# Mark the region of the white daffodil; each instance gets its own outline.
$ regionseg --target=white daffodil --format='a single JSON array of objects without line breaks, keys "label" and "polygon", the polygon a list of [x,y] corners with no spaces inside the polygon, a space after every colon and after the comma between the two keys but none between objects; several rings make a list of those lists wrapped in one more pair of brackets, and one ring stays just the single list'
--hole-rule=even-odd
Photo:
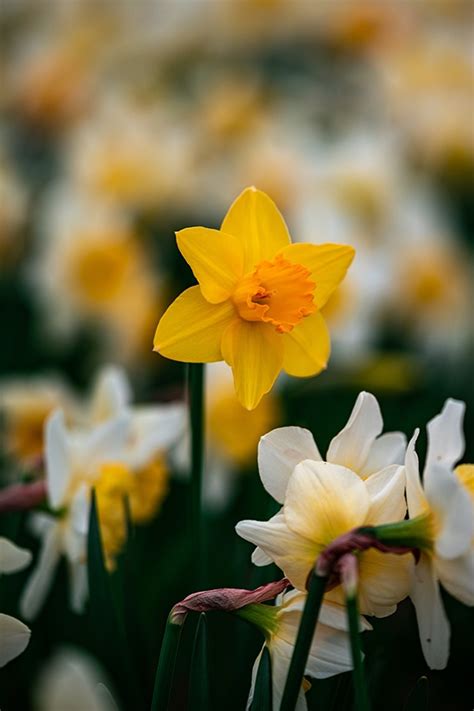
[{"label": "white daffodil", "polygon": [[[9,615],[0,613],[0,667],[4,666],[10,661],[22,653],[29,643],[31,633],[29,628],[19,620]],[[0,574],[9,574],[17,572],[28,566],[32,557],[30,551],[20,548],[4,537],[0,537]]]},{"label": "white daffodil", "polygon": [[406,461],[408,510],[411,518],[420,517],[428,544],[422,550],[420,559],[415,569],[413,588],[410,595],[415,607],[423,651],[428,665],[433,669],[444,669],[448,661],[450,642],[450,625],[442,603],[439,582],[452,595],[466,605],[474,605],[474,506],[468,490],[461,477],[454,471],[454,467],[464,453],[464,440],[462,426],[465,403],[450,399],[445,404],[442,412],[428,423],[428,449],[423,476],[423,488],[420,482],[418,459],[415,449],[417,431],[407,448]]},{"label": "white daffodil", "polygon": [[[296,588],[305,591],[307,577],[318,556],[334,539],[356,527],[386,523],[403,519],[406,512],[404,467],[395,463],[403,458],[405,439],[401,433],[388,433],[381,436],[383,424],[377,400],[369,393],[360,393],[346,427],[331,441],[324,463],[309,430],[293,427],[277,429],[262,438],[259,449],[260,476],[267,491],[284,507],[267,522],[241,521],[236,528],[238,534],[258,546],[251,559],[258,565],[265,565],[273,561],[279,565]],[[394,613],[397,603],[408,594],[412,562],[410,557],[387,554],[368,549],[359,555],[360,575],[359,602],[361,613],[382,617]],[[328,598],[342,602],[342,593],[339,586],[328,593]]]},{"label": "white daffodil", "polygon": [[[34,693],[34,711],[43,711],[89,711],[118,711],[118,707],[113,698],[108,688],[108,682],[104,672],[93,658],[78,650],[66,648],[56,653],[54,657],[43,668],[37,681]],[[107,687],[103,682],[107,680]]]},{"label": "white daffodil", "polygon": [[34,513],[29,521],[33,532],[42,538],[42,549],[35,569],[23,593],[21,608],[26,619],[34,617],[45,599],[61,555],[66,555],[70,569],[71,605],[76,612],[82,611],[87,595],[86,546],[91,488],[96,490],[106,563],[111,570],[114,566],[114,559],[125,539],[125,514],[123,503],[125,496],[129,499],[132,520],[137,523],[145,522],[155,514],[166,493],[167,475],[164,453],[180,437],[185,413],[181,405],[134,407],[129,405],[129,387],[123,372],[109,367],[99,376],[90,404],[83,412],[83,424],[89,423],[88,427],[67,430],[62,410],[55,411],[47,421],[45,439],[45,457],[48,505],[55,514]]},{"label": "white daffodil", "polygon": [[[268,648],[271,659],[273,694],[273,708],[278,710],[281,702],[289,666],[307,594],[294,590],[278,596],[275,606],[258,604],[246,606],[236,614],[259,626],[265,637],[265,643],[253,666],[251,686],[247,708],[251,708],[258,668],[264,648]],[[347,620],[344,607],[333,603],[325,603],[322,607],[305,668],[305,674],[315,678],[322,679],[351,670],[353,666],[347,629]],[[297,702],[296,711],[305,711],[307,707],[305,693],[311,684],[304,680]],[[372,627],[364,618],[360,618],[360,630],[368,630]]]}]

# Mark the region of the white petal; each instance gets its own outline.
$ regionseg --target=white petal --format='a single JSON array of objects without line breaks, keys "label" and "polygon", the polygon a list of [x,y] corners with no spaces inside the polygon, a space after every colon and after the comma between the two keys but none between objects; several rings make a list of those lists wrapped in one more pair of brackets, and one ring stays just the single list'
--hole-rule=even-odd
[{"label": "white petal", "polygon": [[426,661],[430,669],[444,669],[448,663],[450,644],[450,625],[443,607],[440,591],[434,568],[427,555],[422,554],[420,560],[415,569],[414,583],[411,596],[416,612],[421,644]]},{"label": "white petal", "polygon": [[427,509],[428,505],[421,485],[419,471],[419,462],[417,454],[415,450],[415,444],[419,434],[419,429],[416,430],[408,445],[405,458],[406,488],[406,492],[409,516],[413,518],[421,514]]},{"label": "white petal", "polygon": [[246,707],[246,711],[250,711],[250,708],[253,700],[256,680],[257,675],[260,662],[265,646],[264,644],[263,646],[254,662],[252,669],[251,676],[251,683]]},{"label": "white petal", "polygon": [[369,525],[375,525],[402,520],[405,516],[406,512],[405,487],[406,479],[404,466],[391,465],[368,477],[365,482],[370,498],[370,506],[366,521]]},{"label": "white petal", "polygon": [[[275,638],[271,646],[272,679],[273,693],[273,709],[279,709],[280,707],[286,680],[294,645],[287,642],[279,638]],[[302,684],[295,707],[295,711],[307,711],[307,704]]]},{"label": "white petal", "polygon": [[431,507],[439,517],[441,528],[436,536],[435,545],[435,552],[445,558],[456,558],[469,550],[474,532],[474,511],[471,499],[468,492],[447,465],[433,463],[430,467],[430,476],[425,483],[425,493]]},{"label": "white petal", "polygon": [[36,711],[88,711],[111,711],[116,709],[116,705],[110,700],[110,695],[104,695],[103,688],[98,688],[104,678],[104,672],[93,658],[76,650],[66,648],[57,653],[42,671],[37,688],[35,690]]},{"label": "white petal", "polygon": [[71,563],[69,567],[70,577],[70,593],[71,607],[73,611],[79,614],[83,612],[86,601],[88,597],[88,579],[87,566],[84,561],[80,562]]},{"label": "white petal", "polygon": [[92,422],[96,423],[103,422],[119,414],[124,407],[129,405],[131,398],[130,386],[124,369],[111,365],[102,369],[98,377],[93,391],[90,416]]},{"label": "white petal", "polygon": [[316,678],[327,678],[331,676],[351,670],[353,668],[349,637],[347,632],[335,629],[324,624],[318,623],[315,635],[312,642],[306,665],[305,672],[310,675]]},{"label": "white petal", "polygon": [[186,425],[186,409],[183,403],[175,403],[167,405],[135,408],[132,413],[131,436],[135,444],[131,453],[131,459],[132,466],[141,467],[148,463],[151,457],[160,451],[166,450],[183,436]]},{"label": "white petal", "polygon": [[436,572],[441,583],[446,590],[454,597],[464,604],[470,606],[474,606],[474,551],[470,550],[462,556],[450,560],[442,558],[438,556],[435,561]]},{"label": "white petal", "polygon": [[4,537],[0,537],[0,573],[14,573],[23,569],[28,566],[33,556],[29,550],[19,547],[8,539]]},{"label": "white petal", "polygon": [[22,653],[27,646],[30,638],[31,632],[27,626],[19,620],[6,614],[0,614],[0,667],[4,666],[10,661]]},{"label": "white petal", "polygon": [[312,435],[308,430],[298,427],[283,427],[275,429],[263,436],[260,440],[258,448],[258,463],[260,476],[263,484],[268,493],[279,503],[283,503],[289,478],[296,465],[305,459],[322,460]]},{"label": "white petal", "polygon": [[72,476],[70,444],[64,418],[64,413],[60,410],[56,410],[48,417],[45,428],[45,436],[46,440],[45,453],[46,478],[49,502],[54,509],[61,507]]},{"label": "white petal", "polygon": [[439,415],[432,419],[427,425],[428,439],[428,447],[425,468],[424,478],[425,488],[427,479],[430,475],[428,471],[433,463],[441,463],[452,469],[461,458],[464,452],[465,444],[462,426],[465,408],[465,404],[458,400],[448,399]]},{"label": "white petal", "polygon": [[27,583],[22,595],[20,602],[20,608],[22,615],[25,619],[30,619],[34,618],[43,604],[53,580],[57,564],[61,554],[59,524],[50,529],[46,534],[43,540],[40,554],[36,566]]},{"label": "white petal", "polygon": [[265,566],[273,562],[272,561],[271,557],[266,554],[260,547],[256,547],[252,553],[251,560],[253,564],[260,567]]},{"label": "white petal", "polygon": [[370,449],[368,457],[360,473],[364,478],[392,464],[403,464],[407,444],[406,437],[402,432],[391,432],[382,435],[375,440]]},{"label": "white petal", "polygon": [[239,522],[236,527],[237,534],[246,540],[259,546],[284,572],[294,586],[305,591],[307,577],[316,557],[317,549],[313,543],[289,530],[285,522],[285,517],[279,512],[268,521],[264,522],[248,520]]},{"label": "white petal", "polygon": [[77,436],[74,442],[74,453],[75,467],[80,471],[85,469],[89,472],[96,471],[98,466],[104,462],[111,461],[124,461],[127,441],[131,426],[131,414],[123,410],[122,413],[115,418],[97,426],[86,435]]},{"label": "white petal", "polygon": [[383,424],[380,408],[376,399],[371,393],[361,392],[357,399],[347,424],[331,442],[326,457],[327,461],[344,466],[356,472],[362,471],[368,457],[371,448],[377,436],[382,432]]},{"label": "white petal", "polygon": [[69,514],[72,528],[78,533],[86,536],[88,532],[90,509],[90,488],[86,483],[82,483],[72,498],[69,510]]}]

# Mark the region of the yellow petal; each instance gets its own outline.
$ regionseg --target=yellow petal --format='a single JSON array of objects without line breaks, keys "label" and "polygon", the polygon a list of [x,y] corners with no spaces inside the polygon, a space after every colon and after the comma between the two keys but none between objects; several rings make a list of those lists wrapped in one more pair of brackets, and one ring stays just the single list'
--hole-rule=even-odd
[{"label": "yellow petal", "polygon": [[238,239],[232,235],[226,234],[218,230],[201,227],[191,227],[180,231],[176,233],[178,247],[191,268],[200,285],[203,296],[211,303],[220,303],[229,297],[243,272],[243,249]]},{"label": "yellow petal", "polygon": [[355,251],[351,246],[335,244],[313,244],[299,243],[287,246],[281,253],[287,260],[303,265],[311,271],[311,279],[315,282],[314,301],[318,309],[322,308],[336,288],[343,279],[355,255]]},{"label": "yellow petal", "polygon": [[236,394],[240,402],[246,409],[251,410],[257,406],[263,395],[270,390],[282,366],[283,356],[283,338],[269,325],[238,320],[233,322],[225,331],[222,341],[222,355],[225,361],[232,367]]},{"label": "yellow petal", "polygon": [[168,308],[159,322],[154,339],[154,350],[166,357],[175,360],[185,362],[210,362],[222,360],[221,351],[221,342],[223,333],[235,316],[235,310],[231,301],[226,301],[220,304],[211,304],[203,297],[199,286],[194,286],[183,292]]},{"label": "yellow petal", "polygon": [[222,223],[221,230],[238,238],[244,248],[244,271],[250,271],[263,259],[271,259],[281,250],[291,242],[287,227],[281,214],[275,204],[267,194],[253,187],[244,190],[236,199],[229,209]]},{"label": "yellow petal", "polygon": [[290,375],[301,377],[315,375],[326,367],[330,353],[330,339],[328,330],[324,319],[318,311],[305,318],[288,333],[284,334],[284,353],[283,368]]}]

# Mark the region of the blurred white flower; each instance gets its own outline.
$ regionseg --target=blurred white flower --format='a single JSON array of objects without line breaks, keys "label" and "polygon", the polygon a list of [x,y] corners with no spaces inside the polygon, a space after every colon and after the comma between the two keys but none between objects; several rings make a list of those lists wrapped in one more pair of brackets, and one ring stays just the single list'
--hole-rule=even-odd
[{"label": "blurred white flower", "polygon": [[123,371],[110,367],[99,375],[89,405],[85,407],[82,423],[78,426],[67,429],[63,412],[58,409],[48,418],[45,433],[45,457],[48,503],[54,514],[34,513],[29,520],[33,532],[42,539],[41,553],[22,596],[21,607],[24,617],[33,618],[43,603],[53,579],[59,558],[64,554],[69,564],[72,608],[79,613],[87,598],[86,544],[88,528],[91,488],[96,489],[101,530],[107,565],[113,569],[115,557],[126,539],[124,497],[129,497],[132,520],[138,523],[148,521],[155,513],[167,491],[167,472],[164,455],[168,448],[178,440],[184,427],[184,410],[181,404],[134,407],[129,404],[129,386]]},{"label": "blurred white flower", "polygon": [[33,707],[35,711],[118,711],[118,707],[109,690],[110,683],[104,671],[95,659],[83,652],[75,649],[64,648],[56,653],[43,667],[36,682],[33,694]]},{"label": "blurred white flower", "polygon": [[[19,620],[9,615],[0,613],[0,667],[4,666],[10,661],[22,653],[29,643],[31,633],[28,627]],[[0,537],[0,576],[3,574],[11,574],[20,571],[30,564],[32,556],[30,551],[19,547],[4,537]]]}]

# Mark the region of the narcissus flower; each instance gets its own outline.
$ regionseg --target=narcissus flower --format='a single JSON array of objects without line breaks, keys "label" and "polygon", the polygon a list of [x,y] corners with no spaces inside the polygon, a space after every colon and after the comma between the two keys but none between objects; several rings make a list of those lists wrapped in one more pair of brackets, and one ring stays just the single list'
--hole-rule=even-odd
[{"label": "narcissus flower", "polygon": [[[236,612],[239,616],[258,626],[265,636],[265,645],[270,652],[272,671],[273,699],[273,709],[279,709],[290,662],[306,598],[306,594],[294,590],[278,596],[275,606],[260,604],[251,604]],[[331,603],[324,603],[321,609],[319,619],[306,663],[305,674],[312,677],[321,679],[345,672],[353,668],[345,612],[342,606]],[[307,707],[305,693],[311,684],[304,678],[296,706],[296,711],[305,711]],[[251,706],[259,663],[263,652],[263,647],[254,664],[247,709]],[[361,630],[371,629],[370,624],[361,617]]]},{"label": "narcissus flower", "polygon": [[406,456],[407,498],[410,518],[417,517],[420,523],[419,532],[425,540],[415,572],[413,588],[410,594],[416,610],[422,648],[428,665],[433,669],[443,669],[448,662],[450,643],[450,625],[442,603],[439,581],[451,595],[467,605],[474,605],[474,507],[472,497],[472,478],[469,482],[470,466],[453,470],[454,466],[464,453],[464,439],[462,429],[464,403],[450,399],[446,403],[441,413],[428,424],[428,448],[423,477],[423,487],[421,486],[415,449],[416,432],[409,445]]},{"label": "narcissus flower", "polygon": [[155,515],[167,492],[168,475],[164,455],[167,450],[179,437],[184,428],[184,410],[180,404],[134,407],[129,404],[128,384],[122,371],[109,367],[99,377],[81,427],[67,428],[62,410],[56,410],[48,419],[45,432],[45,454],[47,498],[51,513],[35,512],[30,519],[31,528],[42,540],[41,553],[22,596],[21,609],[26,618],[32,619],[41,607],[54,577],[57,565],[63,554],[67,559],[71,581],[71,607],[80,613],[87,598],[86,545],[88,528],[91,490],[96,490],[101,533],[107,567],[112,570],[126,536],[125,497],[129,499],[131,519],[136,523],[143,523]]},{"label": "narcissus flower", "polygon": [[290,376],[313,376],[326,367],[330,351],[329,334],[320,310],[343,278],[354,256],[353,247],[333,244],[292,244],[285,222],[272,200],[264,193],[254,188],[247,188],[235,201],[225,217],[220,230],[197,227],[185,229],[177,233],[177,243],[182,254],[191,267],[199,284],[186,290],[172,303],[159,322],[154,341],[154,349],[170,359],[187,362],[210,362],[224,360],[232,367],[236,392],[241,403],[250,410],[256,407],[264,394],[269,391],[282,367]]},{"label": "narcissus flower", "polygon": [[[274,560],[297,589],[305,591],[307,578],[319,554],[339,536],[359,526],[377,525],[402,520],[406,512],[404,467],[396,464],[402,460],[405,447],[404,436],[400,433],[387,433],[381,436],[383,423],[377,400],[368,393],[361,393],[346,426],[332,441],[327,453],[327,462],[323,462],[310,432],[300,428],[279,428],[262,438],[259,449],[260,476],[267,491],[284,507],[267,522],[243,521],[236,526],[239,535],[258,546],[253,556],[253,563],[264,566]],[[383,617],[395,611],[397,605],[408,593],[411,580],[412,561],[409,555],[400,556],[367,549],[359,557],[359,605],[362,613]],[[339,585],[327,594],[327,598],[341,602],[344,594]]]}]

